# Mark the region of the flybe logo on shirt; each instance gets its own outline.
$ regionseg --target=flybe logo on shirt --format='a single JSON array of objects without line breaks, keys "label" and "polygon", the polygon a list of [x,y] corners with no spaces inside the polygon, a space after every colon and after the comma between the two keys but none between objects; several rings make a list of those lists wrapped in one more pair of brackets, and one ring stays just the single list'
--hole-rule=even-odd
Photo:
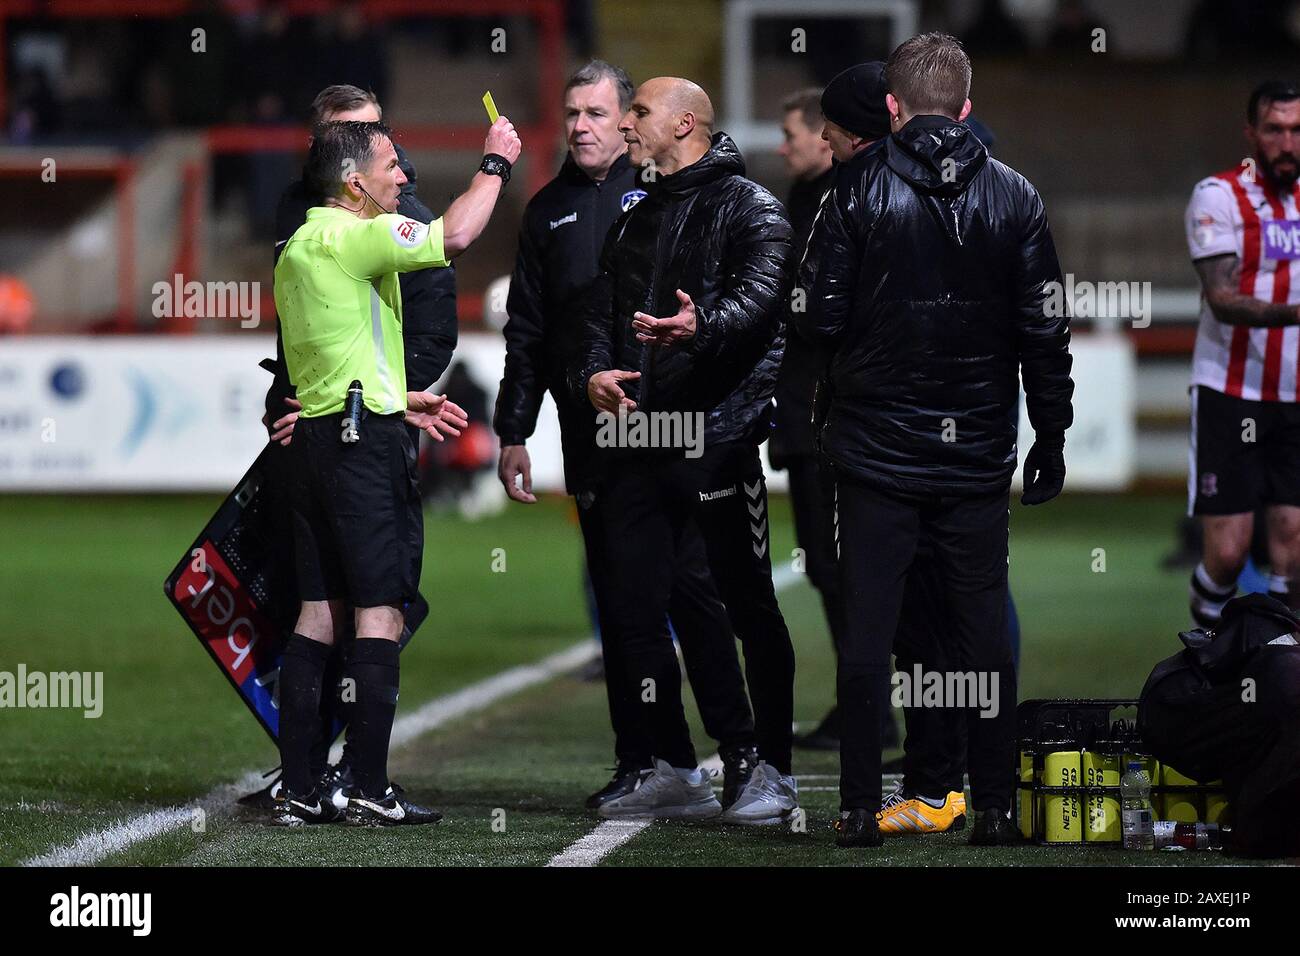
[{"label": "flybe logo on shirt", "polygon": [[392,224],[391,229],[394,240],[400,245],[410,248],[418,246],[423,240],[428,225],[406,218],[399,218]]},{"label": "flybe logo on shirt", "polygon": [[1263,253],[1266,258],[1274,260],[1289,260],[1300,259],[1300,220],[1274,220],[1263,224]]}]

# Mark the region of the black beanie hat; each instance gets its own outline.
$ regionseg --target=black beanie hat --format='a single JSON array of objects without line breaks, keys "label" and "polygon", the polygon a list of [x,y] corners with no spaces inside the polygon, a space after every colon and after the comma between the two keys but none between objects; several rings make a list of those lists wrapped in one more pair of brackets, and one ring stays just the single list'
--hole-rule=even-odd
[{"label": "black beanie hat", "polygon": [[890,135],[890,116],[885,101],[887,91],[884,72],[885,64],[880,61],[871,61],[848,68],[834,77],[826,87],[821,98],[821,108],[825,118],[854,134],[869,140],[876,140]]}]

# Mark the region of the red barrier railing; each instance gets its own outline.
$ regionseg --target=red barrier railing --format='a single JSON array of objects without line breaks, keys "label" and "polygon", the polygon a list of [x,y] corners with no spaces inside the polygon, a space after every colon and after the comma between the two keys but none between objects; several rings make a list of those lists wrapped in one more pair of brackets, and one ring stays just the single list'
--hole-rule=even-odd
[{"label": "red barrier railing", "polygon": [[[129,331],[136,323],[136,315],[133,306],[136,269],[134,199],[135,163],[128,159],[87,161],[68,158],[60,160],[57,169],[59,175],[113,179],[118,200],[116,221],[118,266],[117,273],[117,301],[102,330],[118,332]],[[11,161],[0,155],[0,176],[17,177],[39,177],[41,164],[27,161]]]},{"label": "red barrier railing", "polygon": [[[559,111],[567,56],[563,31],[564,0],[367,0],[361,7],[370,22],[406,17],[530,16],[538,26],[538,51],[535,120],[516,126],[531,153],[523,175],[530,195],[544,185],[552,171],[544,158],[560,133]],[[27,17],[84,19],[177,18],[192,13],[211,13],[210,5],[192,0],[0,0],[0,129],[7,120],[6,26],[13,19]],[[111,176],[117,178],[119,209],[117,222],[120,262],[116,308],[104,331],[130,331],[137,323],[133,305],[136,268],[133,195],[134,165],[126,156],[119,163],[59,165],[78,174]],[[304,125],[257,126],[229,124],[210,127],[203,132],[209,154],[305,150],[308,132]],[[175,260],[180,273],[192,276],[198,269],[206,165],[189,162],[183,172],[182,209],[183,224]],[[402,124],[399,141],[408,149],[481,150],[486,124]],[[343,6],[338,0],[284,0],[276,5],[290,17],[329,14]],[[233,16],[255,13],[269,5],[263,0],[226,0],[222,7]],[[0,175],[32,174],[31,166],[0,163]],[[169,331],[192,331],[192,322],[178,316],[163,326]],[[462,314],[481,303],[481,294],[461,295]]]}]

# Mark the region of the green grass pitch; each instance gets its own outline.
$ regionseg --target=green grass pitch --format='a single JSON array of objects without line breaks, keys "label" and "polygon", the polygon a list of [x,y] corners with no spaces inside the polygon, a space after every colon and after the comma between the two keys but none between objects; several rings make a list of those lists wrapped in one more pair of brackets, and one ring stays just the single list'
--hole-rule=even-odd
[{"label": "green grass pitch", "polygon": [[[161,580],[218,502],[214,497],[184,497],[7,497],[0,516],[0,669],[104,671],[104,711],[96,721],[62,710],[0,710],[0,863],[11,865],[148,810],[187,804],[251,771],[278,763],[273,747],[161,593]],[[611,746],[602,686],[560,676],[429,733],[393,753],[391,772],[415,796],[442,808],[448,817],[440,827],[358,832],[337,826],[281,833],[219,799],[200,834],[187,827],[130,846],[101,861],[108,864],[259,865],[295,864],[542,865],[597,825],[580,801],[606,778]],[[1177,630],[1185,626],[1186,572],[1161,570],[1183,502],[1173,497],[1067,497],[1038,509],[1013,506],[1011,576],[1023,627],[1021,697],[1135,696],[1154,661],[1175,651]],[[431,604],[429,619],[403,656],[401,712],[509,668],[572,646],[590,632],[581,588],[578,532],[567,500],[554,498],[477,522],[432,515],[427,522],[423,589]],[[837,808],[835,755],[796,753],[808,831],[655,823],[605,858],[602,865],[1111,864],[1131,862],[1198,865],[1219,861],[1211,854],[1128,854],[1104,848],[969,849],[964,834],[893,839],[879,852],[836,851],[829,827]],[[797,650],[796,718],[815,722],[833,697],[833,661],[816,594],[800,580],[780,594]],[[787,501],[773,499],[773,561],[788,564],[794,544]],[[713,752],[691,713],[700,755]],[[493,572],[493,553],[505,548],[506,571]]]}]

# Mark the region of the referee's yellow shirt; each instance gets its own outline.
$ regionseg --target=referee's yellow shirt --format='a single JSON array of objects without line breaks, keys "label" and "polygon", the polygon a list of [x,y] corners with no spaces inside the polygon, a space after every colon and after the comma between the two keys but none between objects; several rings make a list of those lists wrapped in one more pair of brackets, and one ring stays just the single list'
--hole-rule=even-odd
[{"label": "referee's yellow shirt", "polygon": [[286,243],[274,271],[274,292],[288,372],[305,417],[323,416],[343,410],[348,386],[354,380],[361,380],[365,404],[373,413],[390,414],[406,410],[405,362],[402,335],[402,305],[398,273],[450,265],[444,253],[442,219],[426,224],[392,213],[366,220],[338,207],[309,208],[306,221]]}]

